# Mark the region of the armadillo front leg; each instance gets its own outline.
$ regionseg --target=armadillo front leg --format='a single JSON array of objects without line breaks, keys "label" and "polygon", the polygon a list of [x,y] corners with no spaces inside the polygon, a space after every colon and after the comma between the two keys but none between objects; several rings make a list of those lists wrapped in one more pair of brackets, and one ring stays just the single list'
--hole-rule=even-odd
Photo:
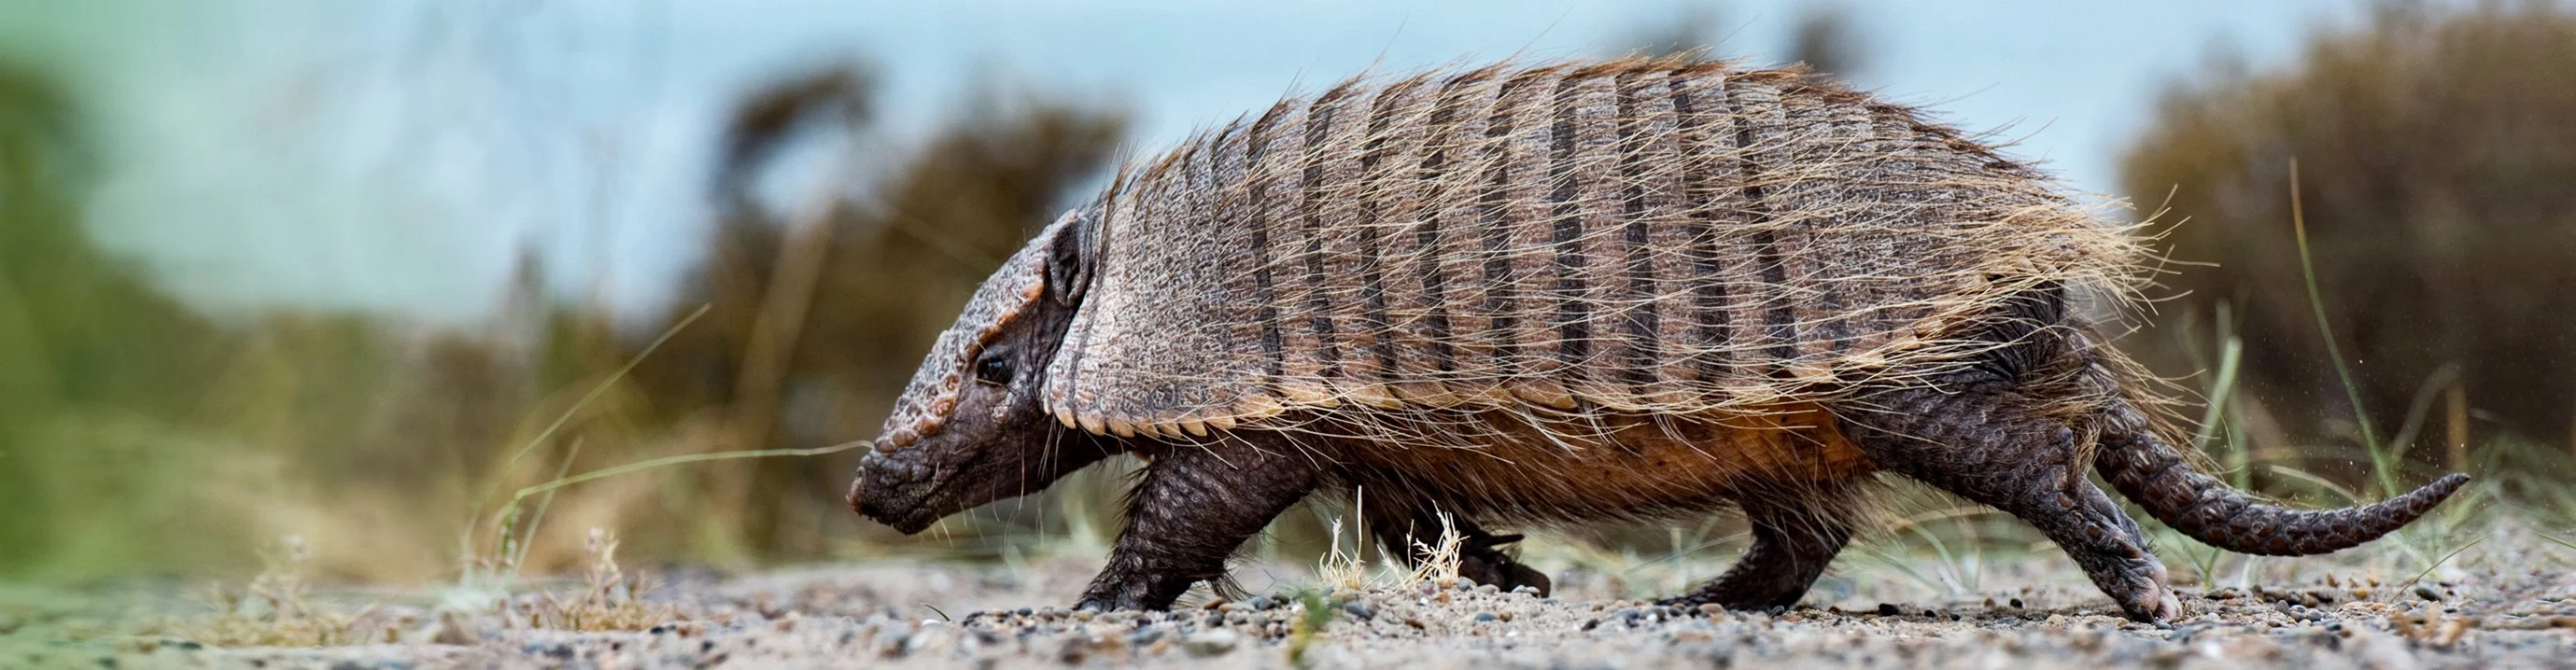
[{"label": "armadillo front leg", "polygon": [[1827,496],[1786,497],[1768,494],[1746,497],[1742,502],[1754,541],[1741,559],[1724,574],[1690,593],[1663,601],[1670,605],[1693,605],[1715,603],[1732,610],[1760,610],[1794,605],[1809,589],[1852,536],[1852,526],[1845,516],[1834,511],[1838,503]]},{"label": "armadillo front leg", "polygon": [[1473,521],[1450,510],[1445,510],[1420,493],[1401,490],[1395,485],[1363,486],[1359,491],[1360,505],[1370,533],[1388,553],[1406,556],[1409,566],[1427,559],[1444,534],[1443,522],[1462,539],[1458,554],[1460,576],[1479,584],[1492,585],[1507,592],[1527,585],[1543,596],[1549,595],[1553,585],[1545,574],[1518,562],[1498,548],[1520,540],[1522,535],[1491,535]]},{"label": "armadillo front leg", "polygon": [[1313,466],[1290,446],[1256,445],[1237,438],[1229,438],[1207,445],[1174,446],[1150,465],[1131,493],[1127,524],[1113,548],[1107,565],[1087,589],[1076,608],[1100,610],[1164,609],[1197,582],[1223,579],[1226,559],[1246,540],[1311,491],[1317,479]]},{"label": "armadillo front leg", "polygon": [[2042,413],[2035,400],[2021,396],[2003,382],[1987,381],[1939,389],[1906,389],[1883,392],[1862,399],[1841,411],[1848,434],[1880,466],[2022,518],[2058,544],[2133,620],[2156,621],[2180,614],[2179,604],[2167,584],[2165,569],[2147,549],[2135,522],[2086,477],[2073,430]]}]

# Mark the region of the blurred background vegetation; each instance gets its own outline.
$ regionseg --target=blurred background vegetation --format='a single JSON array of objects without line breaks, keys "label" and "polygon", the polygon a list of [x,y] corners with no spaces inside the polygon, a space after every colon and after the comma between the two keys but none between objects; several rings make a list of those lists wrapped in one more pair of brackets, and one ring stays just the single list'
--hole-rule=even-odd
[{"label": "blurred background vegetation", "polygon": [[[826,445],[873,437],[889,401],[977,280],[1134,148],[1133,111],[1117,104],[996,82],[976,83],[918,123],[888,119],[886,73],[856,59],[818,56],[737,85],[716,122],[698,189],[708,218],[666,302],[641,312],[562,294],[551,255],[523,251],[495,316],[460,327],[341,307],[209,309],[140,260],[99,243],[91,207],[116,145],[59,60],[0,57],[0,511],[0,580],[74,581],[137,574],[242,574],[258,565],[256,548],[281,535],[307,536],[315,567],[338,579],[420,583],[493,553],[492,494],[578,472],[676,454]],[[2220,53],[2176,76],[2118,160],[2120,194],[2173,226],[2171,290],[2147,329],[2123,339],[2189,387],[2209,389],[2231,337],[2242,344],[2241,381],[2213,415],[2253,484],[2272,486],[2284,471],[2360,487],[2370,469],[2363,443],[2386,442],[2408,482],[2439,466],[2520,473],[2508,482],[2536,498],[2576,480],[2576,382],[2567,334],[2576,319],[2576,99],[2576,10],[2551,2],[2380,3],[2348,25],[2317,24],[2288,63],[2256,66]],[[1033,500],[999,504],[925,538],[899,538],[842,507],[852,454],[698,464],[588,483],[558,498],[527,562],[542,571],[579,559],[581,529],[617,529],[627,556],[734,567],[920,550],[990,554],[1026,537],[1098,536],[1117,476],[1090,474]],[[1817,4],[1794,10],[1771,61],[1806,60],[1827,77],[1871,71],[1886,23],[1857,5]],[[1595,52],[1733,50],[1739,15],[1720,5],[1685,5],[1598,44]],[[2289,210],[2293,158],[2324,312],[2354,376],[2355,411],[2312,311]],[[1282,535],[1314,538],[1321,524],[1298,516]],[[782,164],[821,177],[781,180]],[[1650,532],[1610,540],[1654,543]]]}]

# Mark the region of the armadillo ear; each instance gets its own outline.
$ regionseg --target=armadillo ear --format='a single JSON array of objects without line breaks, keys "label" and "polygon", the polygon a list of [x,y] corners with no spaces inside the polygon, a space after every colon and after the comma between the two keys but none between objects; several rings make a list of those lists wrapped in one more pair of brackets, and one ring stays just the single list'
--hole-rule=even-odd
[{"label": "armadillo ear", "polygon": [[1096,264],[1099,220],[1085,209],[1065,213],[1056,225],[1058,229],[1052,233],[1046,258],[1046,290],[1062,305],[1071,306],[1077,305],[1091,283]]}]

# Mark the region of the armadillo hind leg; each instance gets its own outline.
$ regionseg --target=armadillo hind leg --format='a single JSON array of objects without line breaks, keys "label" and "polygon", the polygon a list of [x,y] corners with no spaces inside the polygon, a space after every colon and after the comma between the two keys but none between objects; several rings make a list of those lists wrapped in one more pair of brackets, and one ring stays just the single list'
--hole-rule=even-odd
[{"label": "armadillo hind leg", "polygon": [[1443,506],[1422,494],[1398,485],[1362,485],[1357,492],[1367,530],[1388,554],[1407,556],[1407,565],[1417,565],[1434,558],[1445,532],[1455,532],[1461,542],[1456,550],[1460,576],[1479,584],[1490,585],[1508,592],[1527,586],[1543,598],[1552,592],[1552,581],[1542,572],[1518,562],[1499,548],[1522,539],[1519,534],[1493,535],[1450,506]]},{"label": "armadillo hind leg", "polygon": [[1824,492],[1802,495],[1747,495],[1741,502],[1751,528],[1753,542],[1739,561],[1722,575],[1690,593],[1666,600],[1662,604],[1687,606],[1714,603],[1732,610],[1749,611],[1789,607],[1799,601],[1852,536],[1853,524],[1847,514],[1837,512],[1836,494]]},{"label": "armadillo hind leg", "polygon": [[1318,474],[1294,446],[1254,445],[1237,436],[1196,448],[1175,449],[1150,464],[1129,497],[1128,524],[1113,546],[1107,565],[1089,586],[1075,607],[1094,610],[1163,610],[1200,580],[1223,583],[1226,558],[1249,538],[1314,489]]},{"label": "armadillo hind leg", "polygon": [[1856,445],[1882,467],[2024,519],[2060,546],[2132,619],[2154,622],[2179,615],[2179,604],[2167,582],[2164,567],[2148,550],[2135,522],[2086,477],[2074,430],[2040,411],[2043,401],[2017,393],[2008,382],[1988,378],[1939,388],[1912,388],[1887,391],[1860,397],[1839,412]]}]

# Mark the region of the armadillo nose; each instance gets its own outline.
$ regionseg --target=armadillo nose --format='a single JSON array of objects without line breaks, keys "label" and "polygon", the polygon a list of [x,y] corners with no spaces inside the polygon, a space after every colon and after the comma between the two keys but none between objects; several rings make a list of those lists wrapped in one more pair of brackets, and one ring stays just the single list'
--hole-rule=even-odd
[{"label": "armadillo nose", "polygon": [[854,511],[866,517],[882,520],[889,519],[906,495],[903,491],[927,479],[930,469],[921,464],[908,462],[901,454],[878,451],[869,453],[862,458],[846,499]]}]

